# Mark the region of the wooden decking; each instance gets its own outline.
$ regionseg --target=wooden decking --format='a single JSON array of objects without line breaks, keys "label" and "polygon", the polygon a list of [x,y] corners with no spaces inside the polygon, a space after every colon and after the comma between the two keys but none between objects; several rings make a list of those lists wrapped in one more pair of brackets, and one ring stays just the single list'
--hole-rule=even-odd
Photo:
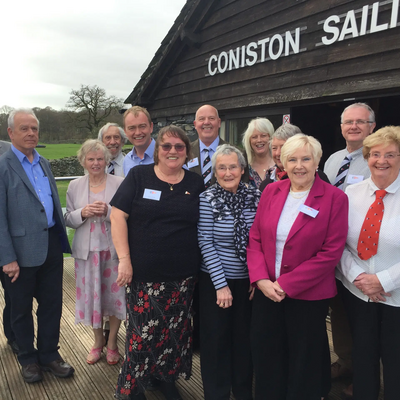
[{"label": "wooden decking", "polygon": [[[72,378],[64,379],[59,379],[48,373],[44,373],[44,381],[33,384],[26,384],[23,380],[17,360],[7,343],[4,335],[0,332],[0,400],[55,400],[112,399],[119,371],[120,365],[109,366],[103,353],[102,359],[95,365],[89,365],[85,362],[86,356],[90,349],[93,341],[91,328],[74,324],[75,298],[75,284],[73,258],[66,258],[64,264],[64,299],[63,314],[61,322],[60,351],[63,358],[75,367],[75,374]],[[177,385],[184,400],[199,400],[204,398],[200,373],[199,354],[194,354],[193,375],[189,381],[179,380]],[[342,381],[334,383],[329,400],[341,399],[340,392],[348,382]],[[148,400],[164,399],[163,395],[159,392],[145,392]],[[121,326],[118,341],[120,351],[124,349],[124,342],[125,328]],[[0,288],[0,311],[4,305],[4,296]],[[2,313],[0,313],[0,321],[2,324]],[[328,324],[329,338],[330,333]]]}]

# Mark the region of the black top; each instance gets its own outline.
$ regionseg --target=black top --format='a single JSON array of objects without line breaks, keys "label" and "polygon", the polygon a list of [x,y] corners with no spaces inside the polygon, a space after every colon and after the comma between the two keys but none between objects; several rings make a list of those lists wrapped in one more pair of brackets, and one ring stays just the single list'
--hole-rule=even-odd
[{"label": "black top", "polygon": [[[260,185],[259,189],[261,192],[265,189],[267,185],[274,182],[270,177],[267,177]],[[327,176],[322,170],[318,169],[317,172],[317,173],[322,180],[328,183],[330,183],[330,182]],[[288,176],[286,175],[281,179],[288,179]]]},{"label": "black top", "polygon": [[[110,204],[128,214],[128,239],[133,270],[133,280],[141,282],[158,282],[179,280],[198,274],[200,262],[200,253],[197,236],[197,224],[199,217],[199,195],[204,189],[203,179],[195,173],[186,170],[182,181],[172,186],[165,182],[158,179],[154,171],[154,164],[141,165],[131,169],[114,196]],[[159,200],[148,198],[159,196]]]}]

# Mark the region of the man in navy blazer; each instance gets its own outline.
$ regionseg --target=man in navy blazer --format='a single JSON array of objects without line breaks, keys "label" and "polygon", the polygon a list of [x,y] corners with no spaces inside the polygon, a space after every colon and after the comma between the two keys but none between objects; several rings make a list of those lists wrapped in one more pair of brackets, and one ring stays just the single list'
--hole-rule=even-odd
[{"label": "man in navy blazer", "polygon": [[[38,142],[39,122],[31,109],[19,109],[11,112],[8,121],[8,133],[12,143],[11,147],[0,159],[0,252],[0,264],[3,268],[6,289],[11,301],[11,325],[19,347],[18,360],[22,366],[21,372],[25,381],[31,383],[42,379],[42,370],[51,372],[58,377],[68,377],[74,373],[74,369],[59,356],[58,348],[62,302],[63,252],[70,252],[62,211],[55,181],[50,169],[50,164],[36,152],[35,148]],[[33,296],[37,299],[37,350],[34,346],[34,329],[32,313]]]},{"label": "man in navy blazer", "polygon": [[[3,287],[4,292],[4,296],[5,306],[3,312],[3,325],[4,333],[7,339],[7,343],[11,346],[12,351],[17,354],[19,350],[15,340],[15,336],[13,332],[11,327],[10,312],[10,302],[9,297],[5,289],[4,276],[1,268],[0,273],[0,280]],[[0,156],[6,152],[11,148],[11,143],[4,141],[0,141]]]}]

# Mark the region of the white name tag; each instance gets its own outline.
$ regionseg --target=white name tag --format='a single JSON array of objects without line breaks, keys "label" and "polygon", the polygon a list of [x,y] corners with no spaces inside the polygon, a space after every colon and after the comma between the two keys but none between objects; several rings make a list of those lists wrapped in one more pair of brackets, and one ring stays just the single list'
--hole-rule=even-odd
[{"label": "white name tag", "polygon": [[299,211],[303,213],[312,217],[313,218],[315,218],[319,212],[319,211],[312,208],[304,204],[303,204],[299,207]]},{"label": "white name tag", "polygon": [[347,178],[347,184],[356,184],[354,183],[362,182],[364,180],[364,176],[360,175],[353,175],[349,174]]},{"label": "white name tag", "polygon": [[187,164],[189,169],[195,167],[199,165],[199,161],[197,156],[196,158],[189,160]]},{"label": "white name tag", "polygon": [[148,199],[159,201],[161,196],[161,191],[150,189],[145,189],[144,193],[143,198]]}]

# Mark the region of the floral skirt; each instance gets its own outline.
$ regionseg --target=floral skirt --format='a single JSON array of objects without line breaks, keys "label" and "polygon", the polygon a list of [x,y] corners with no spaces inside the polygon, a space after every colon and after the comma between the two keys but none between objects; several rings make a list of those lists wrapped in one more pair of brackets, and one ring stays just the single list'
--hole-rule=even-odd
[{"label": "floral skirt", "polygon": [[190,379],[192,367],[192,338],[191,309],[194,289],[197,278],[190,277],[180,281],[153,283],[148,283],[132,281],[131,286],[126,289],[127,318],[125,355],[117,384],[116,396],[127,396],[145,391],[151,377],[166,381],[174,381],[180,376],[186,379]]},{"label": "floral skirt", "polygon": [[80,323],[91,326],[95,329],[102,328],[103,325],[102,320],[102,316],[114,316],[121,320],[125,320],[126,316],[125,295],[125,288],[117,285],[116,281],[118,274],[118,261],[111,259],[110,250],[104,251],[90,251],[88,260],[75,259],[76,296],[75,315],[75,324]]}]

